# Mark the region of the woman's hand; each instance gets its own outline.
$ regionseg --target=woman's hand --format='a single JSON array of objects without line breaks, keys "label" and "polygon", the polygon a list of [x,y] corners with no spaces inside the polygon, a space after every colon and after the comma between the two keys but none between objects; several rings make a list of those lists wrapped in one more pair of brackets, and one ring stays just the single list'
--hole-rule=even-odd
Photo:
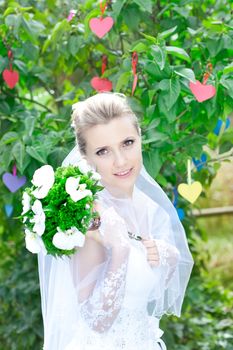
[{"label": "woman's hand", "polygon": [[115,251],[120,251],[125,248],[130,248],[130,243],[127,228],[125,223],[123,219],[116,212],[113,207],[108,208],[104,209],[99,203],[95,202],[94,205],[95,210],[100,214],[101,225],[97,230],[87,231],[86,236],[89,238],[93,239],[106,248],[111,249]]},{"label": "woman's hand", "polygon": [[147,250],[147,259],[149,264],[153,267],[154,267],[158,266],[160,261],[158,249],[156,245],[156,244],[155,240],[151,239],[145,239],[143,238],[141,242],[145,247]]}]

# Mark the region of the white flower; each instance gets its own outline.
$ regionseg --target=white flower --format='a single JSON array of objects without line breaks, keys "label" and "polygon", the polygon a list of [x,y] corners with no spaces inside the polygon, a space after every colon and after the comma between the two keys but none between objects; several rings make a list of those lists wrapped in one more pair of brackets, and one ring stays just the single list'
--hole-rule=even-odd
[{"label": "white flower", "polygon": [[[22,215],[29,211],[30,207],[30,200],[31,198],[26,191],[25,193],[24,191],[23,196],[22,202],[23,206],[23,210],[21,214]],[[24,219],[26,219],[25,217]]]},{"label": "white flower", "polygon": [[33,176],[32,183],[33,185],[37,187],[37,188],[32,192],[35,197],[40,199],[46,197],[50,189],[53,185],[55,180],[54,172],[53,168],[49,165],[45,165],[40,168],[36,170]]},{"label": "white flower", "polygon": [[79,169],[83,174],[87,174],[89,170],[90,172],[92,169],[84,158],[82,158],[78,161],[77,165]]},{"label": "white flower", "polygon": [[42,250],[44,251],[45,249],[44,244],[40,236],[39,236],[34,232],[29,231],[31,230],[26,229],[25,232],[25,239],[26,247],[30,252],[35,254],[40,252]]},{"label": "white flower", "polygon": [[85,235],[81,232],[75,227],[71,227],[71,228],[65,231],[63,231],[58,227],[57,226],[57,231],[53,238],[53,242],[54,246],[60,249],[66,250],[70,250],[74,248],[76,246],[82,247],[84,245],[85,239]]},{"label": "white flower", "polygon": [[[66,180],[65,189],[66,187],[66,192],[70,195],[72,200],[75,202],[82,199],[87,196],[92,196],[92,192],[91,191],[86,189],[86,184],[79,184],[80,177],[76,178],[72,177],[70,177]],[[77,189],[78,187],[78,191]]]},{"label": "white flower", "polygon": [[35,232],[40,236],[44,233],[45,229],[45,214],[43,210],[41,201],[40,201],[37,199],[34,203],[32,207],[32,211],[35,213],[34,217],[29,221],[34,223],[33,230]]},{"label": "white flower", "polygon": [[65,186],[66,192],[71,195],[73,191],[77,189],[79,184],[80,178],[81,177],[76,178],[72,177],[68,177],[70,178],[67,178]]},{"label": "white flower", "polygon": [[97,181],[101,179],[101,176],[98,172],[94,171],[93,172],[91,176],[92,179],[97,180]]}]

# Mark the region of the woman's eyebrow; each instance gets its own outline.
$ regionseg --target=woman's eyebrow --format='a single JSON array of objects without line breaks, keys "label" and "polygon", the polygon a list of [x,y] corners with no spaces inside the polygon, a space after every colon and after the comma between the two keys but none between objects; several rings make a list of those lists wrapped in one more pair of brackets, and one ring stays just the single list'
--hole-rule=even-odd
[{"label": "woman's eyebrow", "polygon": [[[124,143],[127,139],[135,137],[133,136],[129,136],[127,137],[122,141],[119,143]],[[96,151],[100,149],[110,147],[108,146],[101,146],[103,147],[99,147],[94,150]]]}]

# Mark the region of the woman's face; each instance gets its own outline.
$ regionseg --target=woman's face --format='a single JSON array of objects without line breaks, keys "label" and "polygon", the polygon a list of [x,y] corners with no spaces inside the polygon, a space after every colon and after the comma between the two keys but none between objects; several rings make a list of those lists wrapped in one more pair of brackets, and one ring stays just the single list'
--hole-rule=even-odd
[{"label": "woman's face", "polygon": [[[127,116],[112,119],[108,124],[102,124],[92,127],[85,131],[84,135],[86,142],[86,159],[91,166],[95,167],[97,172],[101,175],[101,182],[113,195],[131,197],[132,195],[133,187],[142,165],[142,161],[141,138],[138,134],[131,118]],[[121,174],[130,171],[130,172],[125,175]]]}]

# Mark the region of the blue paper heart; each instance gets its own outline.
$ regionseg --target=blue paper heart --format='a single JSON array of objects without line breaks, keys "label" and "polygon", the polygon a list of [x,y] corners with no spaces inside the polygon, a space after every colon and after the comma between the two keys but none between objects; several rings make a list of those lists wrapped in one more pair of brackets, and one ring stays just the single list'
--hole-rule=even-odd
[{"label": "blue paper heart", "polygon": [[192,158],[193,162],[199,172],[203,167],[204,167],[207,160],[207,158],[206,154],[203,153],[201,156],[200,160],[198,159]]},{"label": "blue paper heart", "polygon": [[229,117],[227,117],[225,126],[225,130],[227,130],[230,126],[230,122],[231,122]]},{"label": "blue paper heart", "polygon": [[[217,123],[213,132],[218,136],[220,132],[221,127],[223,122],[221,119],[218,119]],[[224,131],[228,129],[230,126],[230,119],[228,116],[225,123],[225,126]]]},{"label": "blue paper heart", "polygon": [[13,206],[11,204],[7,204],[3,207],[5,207],[5,211],[8,218],[9,217],[12,215],[13,211]]},{"label": "blue paper heart", "polygon": [[179,218],[181,221],[184,219],[185,215],[185,213],[183,209],[181,208],[176,208]]},{"label": "blue paper heart", "polygon": [[178,215],[181,221],[184,219],[185,215],[184,210],[181,208],[177,208],[178,196],[178,194],[179,196],[178,191],[176,187],[173,188],[174,197],[173,202],[172,202],[174,206],[176,209]]}]

